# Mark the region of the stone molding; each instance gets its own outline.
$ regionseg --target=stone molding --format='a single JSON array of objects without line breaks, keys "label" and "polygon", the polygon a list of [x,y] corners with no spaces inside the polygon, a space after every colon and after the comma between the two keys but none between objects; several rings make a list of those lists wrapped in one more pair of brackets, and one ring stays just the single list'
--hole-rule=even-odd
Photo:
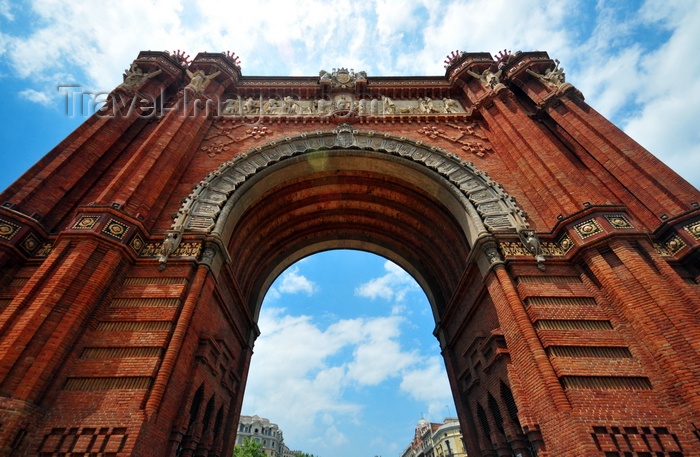
[{"label": "stone molding", "polygon": [[[463,197],[466,212],[481,233],[515,233],[529,228],[525,213],[517,206],[514,198],[506,193],[502,187],[472,163],[442,149],[403,137],[362,130],[354,130],[350,124],[341,124],[337,129],[297,135],[254,148],[221,165],[218,169],[208,174],[185,199],[173,222],[171,230],[166,233],[165,239],[175,240],[169,252],[175,252],[184,233],[221,235],[225,221],[219,217],[225,204],[248,179],[265,168],[288,158],[319,150],[366,150],[403,158],[426,167],[448,181]],[[160,264],[166,264],[169,253],[165,252]],[[472,245],[479,234],[475,233],[470,241]]]}]

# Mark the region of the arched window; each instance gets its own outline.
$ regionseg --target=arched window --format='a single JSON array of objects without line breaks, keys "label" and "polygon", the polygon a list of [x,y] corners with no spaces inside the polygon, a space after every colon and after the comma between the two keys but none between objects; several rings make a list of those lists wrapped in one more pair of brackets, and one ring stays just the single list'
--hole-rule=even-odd
[{"label": "arched window", "polygon": [[488,396],[488,405],[498,430],[502,433],[504,433],[503,420],[499,407],[494,397],[489,393]]},{"label": "arched window", "polygon": [[204,395],[204,387],[203,382],[195,393],[193,397],[189,413],[190,418],[188,425],[188,432],[190,431],[192,426],[198,418],[199,411]]},{"label": "arched window", "polygon": [[214,411],[215,404],[214,396],[212,395],[206,406],[202,422],[203,427],[202,431],[204,432],[208,431],[212,416]]},{"label": "arched window", "polygon": [[512,421],[520,428],[520,424],[518,418],[518,409],[511,391],[507,385],[501,380],[500,387],[500,394],[503,401],[507,409],[508,414]]},{"label": "arched window", "polygon": [[223,420],[223,406],[221,406],[218,411],[216,417],[214,425],[213,433],[213,437],[215,441],[218,437],[220,433]]}]

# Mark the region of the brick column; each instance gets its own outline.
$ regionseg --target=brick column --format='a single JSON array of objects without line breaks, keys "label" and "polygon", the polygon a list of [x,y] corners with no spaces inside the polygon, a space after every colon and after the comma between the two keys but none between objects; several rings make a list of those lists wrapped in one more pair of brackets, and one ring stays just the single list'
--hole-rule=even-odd
[{"label": "brick column", "polygon": [[36,412],[44,392],[82,332],[86,322],[95,309],[110,292],[110,288],[124,262],[123,252],[92,236],[75,238],[66,237],[59,239],[50,255],[11,302],[3,314],[0,326],[3,338],[0,344],[0,389],[7,398],[0,401],[0,410],[13,411],[14,421],[4,422],[0,436],[0,449],[10,446],[19,428],[31,428],[30,424],[23,424],[31,417],[37,417]]}]

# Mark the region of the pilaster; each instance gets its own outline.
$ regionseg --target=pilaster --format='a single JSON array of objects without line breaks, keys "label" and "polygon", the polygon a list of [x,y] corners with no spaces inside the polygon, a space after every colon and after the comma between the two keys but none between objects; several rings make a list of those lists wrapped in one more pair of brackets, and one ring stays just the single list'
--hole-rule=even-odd
[{"label": "pilaster", "polygon": [[505,76],[514,84],[519,87],[532,104],[533,108],[546,123],[551,123],[551,127],[565,143],[571,146],[572,152],[613,192],[608,197],[612,203],[625,203],[636,218],[652,230],[665,218],[679,215],[691,209],[699,203],[696,189],[677,175],[613,124],[584,102],[583,95],[570,84],[565,82],[564,72],[557,61],[553,61],[543,52],[520,53],[510,60],[504,68]]}]

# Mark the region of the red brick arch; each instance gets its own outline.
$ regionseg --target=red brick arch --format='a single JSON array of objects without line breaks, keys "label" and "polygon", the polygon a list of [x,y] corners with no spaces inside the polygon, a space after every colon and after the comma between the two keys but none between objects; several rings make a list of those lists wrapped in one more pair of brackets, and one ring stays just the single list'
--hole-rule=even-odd
[{"label": "red brick arch", "polygon": [[[428,296],[469,456],[687,456],[700,454],[700,293],[700,193],[590,107],[544,51],[492,56],[486,53],[454,53],[443,77],[372,77],[363,72],[305,77],[245,77],[231,54],[200,53],[192,62],[177,54],[147,51],[133,62],[144,73],[114,90],[105,109],[97,113],[0,195],[0,455],[230,456],[255,339],[260,301],[274,278],[297,259],[325,249],[358,248],[390,258],[415,276]],[[155,102],[149,110],[140,110],[143,100]]]},{"label": "red brick arch", "polygon": [[[278,274],[300,258],[322,250],[338,248],[361,249],[387,257],[411,272],[427,293],[437,321],[459,278],[454,275],[480,256],[472,250],[495,240],[494,234],[515,234],[529,228],[523,212],[503,189],[473,164],[433,146],[386,134],[382,135],[341,125],[338,129],[285,138],[283,142],[260,147],[223,164],[198,184],[179,210],[170,233],[178,239],[191,235],[205,233],[222,247],[226,246],[233,265],[244,265],[255,278],[241,281],[251,287],[245,294],[255,316],[269,286]],[[286,205],[303,194],[304,201],[293,211]],[[284,237],[276,233],[280,226],[288,227]],[[305,231],[304,237],[296,240],[298,231]]]}]

